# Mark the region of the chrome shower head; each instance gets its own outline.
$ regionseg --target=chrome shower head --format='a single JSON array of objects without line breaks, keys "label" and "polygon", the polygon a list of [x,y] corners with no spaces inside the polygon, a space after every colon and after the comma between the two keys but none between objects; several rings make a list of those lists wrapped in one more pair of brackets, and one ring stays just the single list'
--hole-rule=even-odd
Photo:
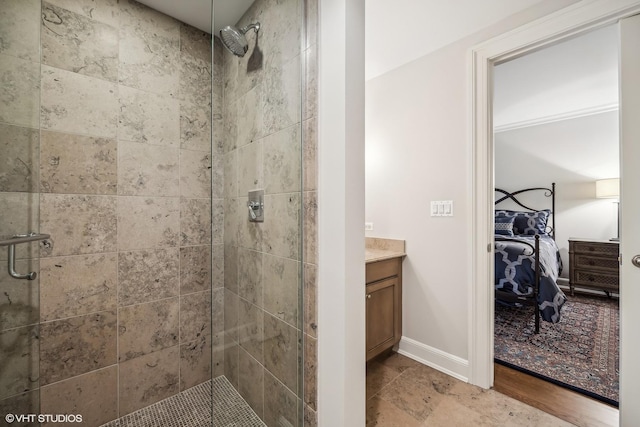
[{"label": "chrome shower head", "polygon": [[220,37],[223,44],[230,52],[239,57],[244,57],[248,49],[248,43],[245,35],[249,30],[254,29],[257,33],[260,28],[260,22],[248,25],[249,26],[239,29],[234,26],[228,26],[220,30]]}]

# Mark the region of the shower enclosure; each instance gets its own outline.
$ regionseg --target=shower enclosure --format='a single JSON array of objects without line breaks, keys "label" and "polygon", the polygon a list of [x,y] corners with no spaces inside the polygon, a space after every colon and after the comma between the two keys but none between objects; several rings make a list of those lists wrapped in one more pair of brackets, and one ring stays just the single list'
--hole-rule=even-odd
[{"label": "shower enclosure", "polygon": [[[46,416],[82,416],[83,425],[166,425],[246,425],[291,426],[316,425],[315,356],[316,341],[315,298],[316,241],[315,234],[315,36],[316,2],[309,0],[256,0],[242,14],[205,32],[133,0],[3,0],[0,10],[0,396],[0,419],[15,425],[54,425]],[[236,56],[222,46],[218,30],[235,25],[244,56]],[[221,3],[233,0],[214,0],[213,17]],[[259,21],[256,31],[241,31]]]}]

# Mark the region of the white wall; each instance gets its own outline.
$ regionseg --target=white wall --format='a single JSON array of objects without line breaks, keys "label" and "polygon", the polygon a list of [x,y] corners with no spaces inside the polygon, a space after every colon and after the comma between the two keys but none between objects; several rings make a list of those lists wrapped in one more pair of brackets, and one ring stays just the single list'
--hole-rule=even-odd
[{"label": "white wall", "polygon": [[[374,231],[366,233],[370,236],[405,239],[408,256],[404,262],[403,335],[435,353],[461,359],[454,367],[460,376],[468,375],[464,362],[468,359],[468,291],[470,287],[471,247],[471,204],[472,200],[470,136],[470,68],[469,47],[553,12],[574,2],[549,0],[517,14],[486,29],[367,82],[366,92],[366,221],[374,222]],[[454,200],[454,216],[450,218],[428,216],[430,200]]]},{"label": "white wall", "polygon": [[[617,219],[617,206],[611,199],[595,199],[595,179],[619,177],[618,112],[611,112],[496,133],[495,138],[495,179],[496,187],[511,191],[533,187],[550,187],[552,182],[556,182],[556,239],[562,256],[564,267],[562,277],[568,277],[568,238],[577,237],[606,240],[616,235]],[[550,200],[532,200],[531,208],[550,208]]]}]

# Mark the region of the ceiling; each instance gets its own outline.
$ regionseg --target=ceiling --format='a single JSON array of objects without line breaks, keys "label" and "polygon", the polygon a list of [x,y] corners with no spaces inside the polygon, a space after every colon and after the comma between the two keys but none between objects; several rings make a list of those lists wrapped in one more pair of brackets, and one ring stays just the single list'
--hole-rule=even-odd
[{"label": "ceiling", "polygon": [[[211,6],[212,0],[137,0],[146,5],[202,30],[211,34]],[[215,0],[215,21],[214,26],[216,34],[222,28],[227,25],[235,25],[244,13],[255,0]]]},{"label": "ceiling", "polygon": [[494,70],[494,127],[497,132],[533,125],[600,113],[616,111],[618,103],[618,65],[617,26],[605,27],[496,66]]}]

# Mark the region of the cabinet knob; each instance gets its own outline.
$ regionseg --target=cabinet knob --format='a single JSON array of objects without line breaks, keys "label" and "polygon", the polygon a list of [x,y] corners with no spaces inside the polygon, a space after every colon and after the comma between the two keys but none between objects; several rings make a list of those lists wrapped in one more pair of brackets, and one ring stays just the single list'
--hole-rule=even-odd
[{"label": "cabinet knob", "polygon": [[368,299],[372,298],[371,297],[371,294],[367,294],[366,297]]}]

